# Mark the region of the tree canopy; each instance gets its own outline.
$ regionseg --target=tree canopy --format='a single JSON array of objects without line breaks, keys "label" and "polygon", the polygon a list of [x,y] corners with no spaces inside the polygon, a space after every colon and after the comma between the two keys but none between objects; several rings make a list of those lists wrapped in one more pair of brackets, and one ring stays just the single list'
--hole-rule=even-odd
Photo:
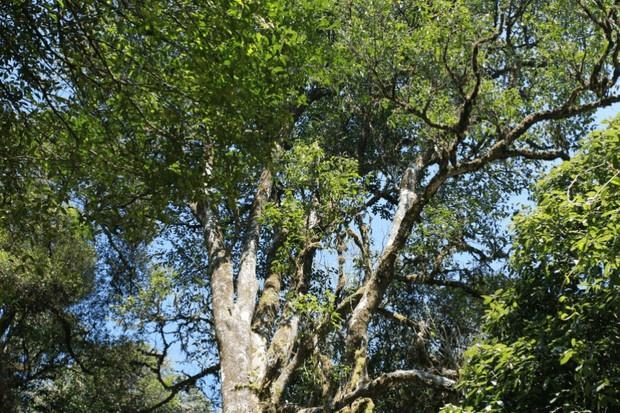
[{"label": "tree canopy", "polygon": [[[527,188],[545,160],[565,159],[591,125],[593,111],[620,101],[619,8],[613,0],[492,1],[486,0],[428,1],[156,0],[151,2],[27,0],[0,4],[0,60],[2,124],[0,226],[1,266],[0,327],[2,378],[12,381],[0,394],[16,406],[85,405],[95,396],[110,411],[154,411],[187,397],[207,410],[205,398],[225,412],[306,412],[433,411],[459,396],[454,388],[463,352],[476,334],[483,307],[480,297],[506,282],[500,270],[511,244],[504,222],[512,215],[511,197]],[[110,395],[98,394],[102,381],[114,383]]]},{"label": "tree canopy", "polygon": [[469,350],[461,381],[468,403],[476,411],[610,411],[620,406],[618,352],[620,328],[618,313],[620,306],[619,272],[620,166],[620,118],[614,118],[606,130],[593,133],[574,158],[553,169],[536,187],[537,209],[516,219],[516,246],[512,262],[518,277],[510,287],[496,292],[490,299],[483,327],[485,338]]}]

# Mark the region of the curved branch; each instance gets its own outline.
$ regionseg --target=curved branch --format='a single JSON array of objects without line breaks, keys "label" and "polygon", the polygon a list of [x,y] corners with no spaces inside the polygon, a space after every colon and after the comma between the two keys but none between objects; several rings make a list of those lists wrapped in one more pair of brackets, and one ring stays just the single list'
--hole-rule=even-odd
[{"label": "curved branch", "polygon": [[366,397],[375,397],[383,393],[392,387],[399,384],[411,382],[418,383],[431,387],[448,390],[452,390],[456,382],[449,378],[422,370],[416,369],[398,370],[383,374],[366,384],[362,385],[355,390],[343,396],[334,403],[333,410],[336,411],[348,405],[359,398]]},{"label": "curved branch", "polygon": [[511,150],[508,149],[513,142],[522,136],[533,126],[544,121],[566,119],[570,117],[589,112],[593,110],[611,105],[620,101],[620,95],[612,95],[598,100],[575,107],[565,105],[559,108],[532,113],[527,116],[501,139],[496,142],[486,153],[479,157],[470,161],[458,164],[457,166],[449,169],[448,176],[457,176],[462,174],[479,170],[489,163],[495,160],[508,158]]},{"label": "curved branch", "polygon": [[179,392],[186,389],[190,386],[194,385],[197,381],[204,377],[211,374],[215,374],[219,371],[220,367],[219,363],[211,366],[194,375],[188,377],[176,383],[168,388],[170,394],[165,398],[161,400],[155,404],[149,407],[139,411],[136,413],[149,413],[163,406],[167,403],[171,401]]}]

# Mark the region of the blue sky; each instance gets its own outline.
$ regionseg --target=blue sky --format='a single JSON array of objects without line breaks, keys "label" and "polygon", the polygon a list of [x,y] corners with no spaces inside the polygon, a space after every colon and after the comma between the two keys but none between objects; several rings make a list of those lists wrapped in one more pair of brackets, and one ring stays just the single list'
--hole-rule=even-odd
[{"label": "blue sky", "polygon": [[599,110],[598,110],[595,115],[596,122],[598,125],[602,125],[602,121],[613,117],[619,113],[620,113],[620,103],[617,103],[613,105]]}]

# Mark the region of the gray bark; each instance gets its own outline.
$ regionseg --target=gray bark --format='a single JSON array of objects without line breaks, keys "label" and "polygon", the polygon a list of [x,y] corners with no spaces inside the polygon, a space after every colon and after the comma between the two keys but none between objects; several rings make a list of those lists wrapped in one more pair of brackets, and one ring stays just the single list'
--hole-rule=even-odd
[{"label": "gray bark", "polygon": [[269,171],[265,170],[261,175],[257,188],[250,216],[245,240],[241,254],[236,286],[236,295],[233,280],[233,266],[230,252],[226,248],[215,212],[209,209],[209,205],[199,204],[191,205],[204,227],[206,247],[209,253],[210,282],[212,294],[212,304],[216,337],[219,349],[221,390],[224,413],[260,412],[261,408],[258,393],[259,384],[263,379],[266,363],[266,342],[264,338],[253,332],[251,327],[259,288],[256,273],[256,260],[260,231],[259,217],[271,191],[272,177]]}]

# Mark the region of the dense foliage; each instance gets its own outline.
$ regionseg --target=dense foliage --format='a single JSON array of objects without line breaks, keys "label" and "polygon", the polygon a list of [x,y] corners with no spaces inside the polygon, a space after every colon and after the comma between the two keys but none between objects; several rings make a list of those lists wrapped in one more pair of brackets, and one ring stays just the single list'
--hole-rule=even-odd
[{"label": "dense foliage", "polygon": [[554,168],[536,187],[536,208],[529,214],[520,215],[515,222],[517,236],[513,264],[517,277],[509,288],[497,291],[489,300],[483,326],[485,338],[468,350],[466,363],[460,382],[466,396],[466,405],[477,411],[543,412],[554,411],[616,411],[620,405],[620,362],[617,356],[620,350],[620,210],[620,118],[614,118],[605,130],[593,133],[585,142],[574,158]]},{"label": "dense foliage", "polygon": [[456,397],[454,386],[463,351],[475,336],[482,309],[481,296],[505,282],[500,272],[510,241],[503,225],[513,212],[509,200],[528,186],[544,161],[564,158],[589,128],[594,110],[620,101],[620,15],[615,1],[539,0],[338,1],[326,0],[119,1],[19,0],[0,2],[0,193],[0,283],[0,326],[1,396],[16,409],[90,405],[111,411],[150,411],[192,404],[207,410],[205,396],[226,413],[300,411],[432,411]]}]

